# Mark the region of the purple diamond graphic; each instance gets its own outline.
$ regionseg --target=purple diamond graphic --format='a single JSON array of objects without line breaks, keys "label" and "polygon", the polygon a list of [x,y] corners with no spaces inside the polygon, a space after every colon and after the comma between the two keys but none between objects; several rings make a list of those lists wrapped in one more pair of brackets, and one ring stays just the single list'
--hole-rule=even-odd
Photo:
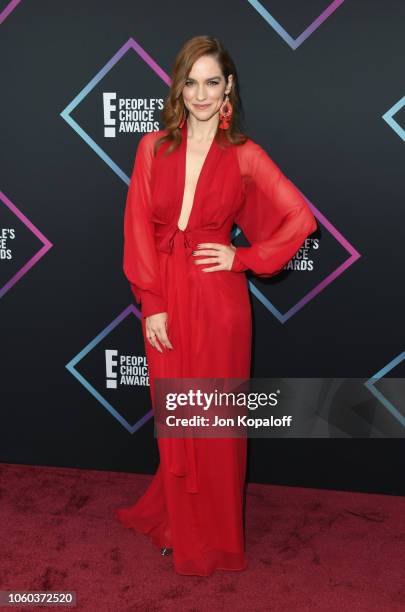
[{"label": "purple diamond graphic", "polygon": [[11,211],[40,241],[43,245],[36,254],[29,259],[10,280],[6,282],[0,290],[0,298],[4,296],[14,284],[18,282],[43,256],[53,245],[40,231],[10,200],[4,193],[0,191],[0,199]]},{"label": "purple diamond graphic", "polygon": [[303,32],[295,39],[290,35],[262,4],[259,0],[247,0],[252,6],[263,18],[292,49],[295,50],[308,38],[317,30],[324,21],[329,18],[332,13],[345,1],[343,0],[335,0],[327,6],[327,7]]}]

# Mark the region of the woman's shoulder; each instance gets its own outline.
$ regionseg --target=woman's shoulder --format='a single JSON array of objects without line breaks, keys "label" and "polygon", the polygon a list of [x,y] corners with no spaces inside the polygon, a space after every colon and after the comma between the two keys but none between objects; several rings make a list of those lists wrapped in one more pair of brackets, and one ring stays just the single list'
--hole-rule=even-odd
[{"label": "woman's shoulder", "polygon": [[241,144],[236,145],[236,149],[240,151],[242,155],[246,155],[251,154],[255,152],[262,151],[264,151],[263,147],[249,136],[246,136],[246,141]]},{"label": "woman's shoulder", "polygon": [[255,167],[255,162],[264,158],[269,158],[268,154],[262,146],[250,137],[248,136],[245,142],[236,146],[237,155],[241,171],[243,175],[251,175]]},{"label": "woman's shoulder", "polygon": [[159,129],[161,130],[157,130],[149,132],[143,134],[139,142],[140,143],[142,142],[143,145],[153,147],[153,146],[158,139],[166,135],[168,130],[164,129]]},{"label": "woman's shoulder", "polygon": [[152,161],[155,157],[155,143],[161,138],[167,134],[167,129],[161,129],[150,132],[144,133],[141,137],[138,142],[137,151],[148,159]]}]

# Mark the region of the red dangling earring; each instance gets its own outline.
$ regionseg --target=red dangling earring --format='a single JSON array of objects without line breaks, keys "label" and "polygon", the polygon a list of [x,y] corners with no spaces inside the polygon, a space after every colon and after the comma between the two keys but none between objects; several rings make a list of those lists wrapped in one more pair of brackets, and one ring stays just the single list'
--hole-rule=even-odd
[{"label": "red dangling earring", "polygon": [[179,124],[179,125],[180,130],[183,126],[186,119],[186,114],[184,108],[183,109],[183,116]]},{"label": "red dangling earring", "polygon": [[232,118],[233,108],[227,94],[225,99],[221,105],[219,112],[220,121],[219,124],[219,128],[224,129],[228,129]]}]

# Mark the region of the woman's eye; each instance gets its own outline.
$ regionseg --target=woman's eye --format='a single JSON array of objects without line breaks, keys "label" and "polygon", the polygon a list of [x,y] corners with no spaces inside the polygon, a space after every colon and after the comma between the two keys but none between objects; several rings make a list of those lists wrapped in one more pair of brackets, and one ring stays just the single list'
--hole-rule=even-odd
[{"label": "woman's eye", "polygon": [[[207,82],[211,85],[217,85],[220,83],[217,81],[209,81]],[[193,85],[193,82],[191,81],[186,81],[185,84],[187,86]]]}]

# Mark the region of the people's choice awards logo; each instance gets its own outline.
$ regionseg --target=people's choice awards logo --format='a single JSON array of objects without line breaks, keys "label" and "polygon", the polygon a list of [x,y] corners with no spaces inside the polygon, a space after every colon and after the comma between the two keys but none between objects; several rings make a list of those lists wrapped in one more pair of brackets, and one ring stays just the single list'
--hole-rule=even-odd
[{"label": "people's choice awards logo", "polygon": [[127,308],[102,330],[67,363],[66,367],[76,378],[117,421],[130,433],[134,433],[153,417],[150,398],[150,384],[147,360],[144,351],[144,344],[141,326],[141,312],[131,304]]},{"label": "people's choice awards logo", "polygon": [[11,260],[13,257],[12,242],[15,238],[16,233],[14,228],[0,228],[0,260],[7,260],[5,259]]},{"label": "people's choice awards logo", "polygon": [[302,246],[292,259],[283,267],[287,270],[302,271],[314,271],[314,262],[310,255],[310,251],[319,249],[320,243],[319,238],[307,238]]},{"label": "people's choice awards logo", "polygon": [[128,386],[132,387],[149,386],[149,379],[147,365],[146,356],[142,355],[129,355],[119,354],[118,349],[105,349],[105,356],[106,380],[106,388],[111,389],[115,389]]},{"label": "people's choice awards logo", "polygon": [[104,137],[109,138],[115,138],[118,133],[138,133],[142,134],[160,129],[159,116],[164,104],[163,98],[126,98],[118,97],[116,92],[103,92],[103,97]]}]

